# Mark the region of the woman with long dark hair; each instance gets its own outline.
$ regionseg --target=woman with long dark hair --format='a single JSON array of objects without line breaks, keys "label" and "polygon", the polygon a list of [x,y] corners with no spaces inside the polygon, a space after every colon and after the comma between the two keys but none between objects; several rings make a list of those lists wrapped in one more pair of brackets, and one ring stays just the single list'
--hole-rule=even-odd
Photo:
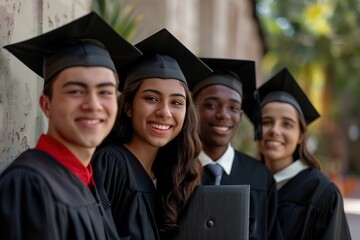
[{"label": "woman with long dark hair", "polygon": [[110,200],[115,222],[120,236],[135,239],[159,239],[159,235],[167,238],[176,228],[179,215],[187,202],[196,185],[200,185],[201,166],[197,158],[201,150],[201,143],[198,136],[198,119],[192,99],[186,83],[197,77],[203,77],[212,71],[181,44],[177,39],[164,29],[144,40],[136,45],[145,55],[118,72],[126,74],[125,85],[119,99],[119,108],[118,117],[113,130],[101,148],[97,150],[94,160],[95,177],[100,179],[104,186],[103,194],[107,194]]}]

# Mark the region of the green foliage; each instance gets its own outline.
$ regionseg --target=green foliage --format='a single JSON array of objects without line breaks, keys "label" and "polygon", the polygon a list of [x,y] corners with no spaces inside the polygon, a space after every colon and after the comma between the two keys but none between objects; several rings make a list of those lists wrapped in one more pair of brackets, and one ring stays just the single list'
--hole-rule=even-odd
[{"label": "green foliage", "polygon": [[239,150],[257,159],[259,158],[257,148],[256,142],[254,140],[254,129],[253,125],[249,119],[244,115],[241,121],[241,123],[231,143],[235,149]]},{"label": "green foliage", "polygon": [[[360,74],[360,58],[358,57],[360,52],[360,32],[358,25],[360,18],[360,7],[358,1],[352,0],[326,0],[304,1],[280,1],[258,0],[259,9],[258,13],[264,30],[266,34],[266,40],[270,50],[269,54],[275,55],[278,61],[275,65],[267,64],[273,68],[265,70],[271,72],[281,67],[286,66],[298,73],[301,69],[306,68],[314,64],[319,64],[323,67],[324,71],[330,71],[335,80],[333,87],[332,85],[333,93],[335,98],[341,96],[341,90],[353,92],[356,89],[360,89],[360,83],[357,79]],[[337,104],[335,100],[332,104]]]},{"label": "green foliage", "polygon": [[136,3],[127,4],[124,6],[121,0],[93,0],[93,10],[101,16],[102,16],[104,20],[108,22],[118,33],[126,39],[131,42],[134,36],[136,29],[142,18],[142,16],[136,12]]},{"label": "green foliage", "polygon": [[[288,1],[280,1],[260,0],[258,3],[258,14],[260,18],[262,26],[266,36],[266,42],[269,47],[271,54],[276,54],[280,60],[274,69],[265,69],[271,71],[275,70],[285,65],[296,71],[315,62],[320,63],[324,66],[345,65],[339,68],[334,68],[334,73],[337,79],[342,79],[351,72],[360,73],[360,59],[357,54],[360,49],[360,31],[358,27],[360,15],[360,9],[358,1],[352,0],[340,0]],[[336,81],[335,87],[346,88],[347,84],[342,81]]]},{"label": "green foliage", "polygon": [[[319,99],[323,99],[324,103],[327,119],[337,126],[344,135],[346,140],[347,127],[343,120],[350,122],[359,122],[360,110],[358,104],[360,100],[360,31],[359,27],[360,17],[360,2],[356,0],[307,0],[303,1],[293,0],[282,1],[266,0],[257,0],[257,11],[264,33],[267,46],[269,51],[264,58],[264,69],[267,74],[273,73],[284,66],[288,67],[297,77],[303,87],[307,88],[316,85],[319,80],[312,72],[315,68],[323,73],[325,84],[320,94],[331,96],[325,99],[322,95]],[[328,128],[323,127],[324,133],[320,133],[320,141],[325,141],[323,149],[319,149],[319,156],[334,158],[342,157],[331,152],[332,150],[329,135],[325,135]],[[356,161],[357,156],[350,156],[350,160]],[[349,147],[348,142],[344,145]]]}]

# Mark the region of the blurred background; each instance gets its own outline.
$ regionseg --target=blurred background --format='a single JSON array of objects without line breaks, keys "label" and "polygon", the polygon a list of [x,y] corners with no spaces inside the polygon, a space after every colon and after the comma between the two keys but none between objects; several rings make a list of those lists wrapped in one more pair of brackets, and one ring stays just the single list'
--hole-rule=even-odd
[{"label": "blurred background", "polygon": [[[285,1],[267,0],[103,0],[32,0],[0,0],[0,168],[0,172],[21,152],[34,146],[38,138],[47,128],[46,120],[38,106],[38,99],[42,89],[43,81],[2,48],[5,45],[27,39],[60,26],[91,11],[97,12],[124,37],[134,44],[163,28],[167,28],[198,56],[247,59],[256,61],[258,87],[281,68],[287,67],[308,95],[320,113],[322,117],[309,127],[309,146],[321,162],[323,170],[338,186],[344,195],[348,216],[354,226],[359,225],[360,207],[357,199],[360,198],[360,162],[357,158],[360,154],[360,80],[360,0],[289,0]],[[233,143],[237,148],[257,158],[257,150],[253,140],[253,127],[245,117]],[[352,226],[352,231],[355,237],[357,229]]]}]

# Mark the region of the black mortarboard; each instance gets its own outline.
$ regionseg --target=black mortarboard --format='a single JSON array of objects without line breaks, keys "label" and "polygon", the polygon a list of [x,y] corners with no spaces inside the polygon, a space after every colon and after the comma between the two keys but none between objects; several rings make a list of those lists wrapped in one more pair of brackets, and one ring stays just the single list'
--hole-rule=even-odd
[{"label": "black mortarboard", "polygon": [[142,79],[155,77],[167,79],[177,79],[188,84],[204,77],[213,71],[207,66],[187,48],[175,37],[166,29],[163,29],[143,40],[135,45],[144,55],[126,66],[119,66],[117,70],[127,77],[125,83],[126,85],[132,82]]},{"label": "black mortarboard", "polygon": [[178,230],[174,237],[172,239],[176,240],[199,239],[237,239],[241,240],[245,239],[249,239],[249,214],[250,192],[250,185],[202,185],[196,187],[183,212],[179,219]]},{"label": "black mortarboard", "polygon": [[[288,70],[284,68],[269,80],[259,87],[256,94],[260,103],[260,107],[257,111],[261,112],[261,107],[270,102],[275,101],[283,102],[288,103],[295,107],[295,108],[304,119],[307,124],[309,124],[315,120],[320,116],[304,92],[301,88]],[[251,119],[257,128],[261,127],[261,119],[256,118],[257,113],[253,109],[251,113],[249,111],[248,116],[252,116]]]},{"label": "black mortarboard", "polygon": [[114,64],[112,59],[116,58],[117,62],[125,63],[137,57],[141,56],[141,52],[123,38],[109,25],[95,13],[93,12],[51,31],[36,37],[17,43],[8,45],[4,47],[38,75],[44,78],[45,83],[61,70],[73,66],[103,66],[116,71]]},{"label": "black mortarboard", "polygon": [[190,85],[191,92],[195,96],[203,89],[209,86],[214,85],[223,85],[233,89],[239,93],[242,97],[242,108],[244,109],[251,108],[253,93],[256,88],[256,83],[255,62],[248,60],[225,59],[213,58],[200,58],[203,62],[211,68],[214,72],[202,79]]},{"label": "black mortarboard", "polygon": [[190,84],[190,88],[194,96],[195,96],[203,89],[209,86],[214,85],[223,85],[233,89],[241,95],[243,103],[243,107],[250,107],[247,104],[248,99],[252,97],[254,92],[256,88],[255,65],[255,61],[245,60],[230,59],[212,58],[200,58],[203,62],[211,68],[214,72],[202,79],[199,79],[197,82]]},{"label": "black mortarboard", "polygon": [[205,64],[211,68],[214,72],[204,78],[192,83],[189,87],[194,95],[195,95],[200,91],[208,86],[213,85],[224,85],[234,89],[239,92],[239,94],[243,96],[243,92],[246,95],[251,95],[256,88],[255,69],[255,62],[248,60],[223,59],[217,58],[200,58]]}]

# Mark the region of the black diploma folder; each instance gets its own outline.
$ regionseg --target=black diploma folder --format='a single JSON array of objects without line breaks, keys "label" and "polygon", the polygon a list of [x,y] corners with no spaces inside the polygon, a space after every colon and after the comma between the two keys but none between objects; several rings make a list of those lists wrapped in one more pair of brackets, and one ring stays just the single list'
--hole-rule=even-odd
[{"label": "black diploma folder", "polygon": [[179,240],[244,240],[249,238],[249,215],[250,185],[222,185],[218,186],[212,185],[203,185],[201,186],[197,186],[190,199],[187,206],[179,220],[179,226],[177,234],[174,239]]}]

